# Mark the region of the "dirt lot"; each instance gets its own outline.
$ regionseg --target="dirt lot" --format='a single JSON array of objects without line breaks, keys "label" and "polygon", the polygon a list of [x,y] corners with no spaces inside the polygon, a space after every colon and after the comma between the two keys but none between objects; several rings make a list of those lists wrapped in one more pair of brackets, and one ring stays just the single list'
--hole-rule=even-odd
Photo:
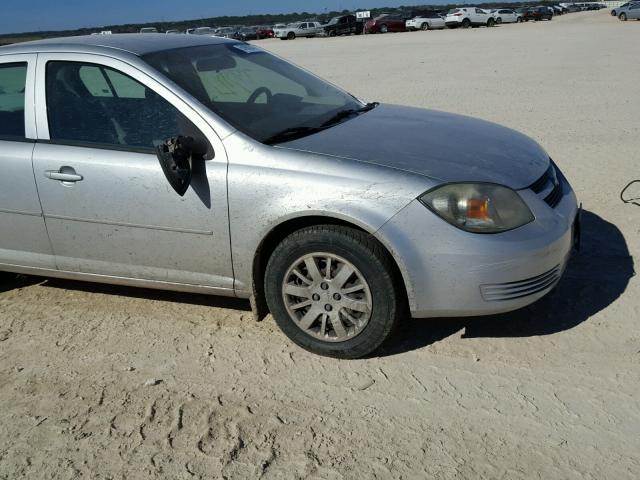
[{"label": "dirt lot", "polygon": [[337,361],[307,354],[288,342],[270,319],[255,324],[244,303],[209,297],[100,286],[30,277],[0,285],[0,478],[95,478],[104,479],[163,478],[312,478],[345,479],[384,478],[495,478],[632,479],[640,477],[640,287],[632,259],[640,254],[640,207],[622,204],[618,196],[623,185],[640,175],[640,65],[636,47],[640,41],[640,22],[619,22],[605,12],[572,14],[548,22],[455,31],[435,31],[360,37],[263,42],[259,43],[367,99],[441,109],[478,116],[522,130],[542,143],[572,182],[585,209],[583,252],[573,261],[557,290],[535,305],[516,313],[477,319],[408,320],[402,340],[378,357],[359,361]]}]

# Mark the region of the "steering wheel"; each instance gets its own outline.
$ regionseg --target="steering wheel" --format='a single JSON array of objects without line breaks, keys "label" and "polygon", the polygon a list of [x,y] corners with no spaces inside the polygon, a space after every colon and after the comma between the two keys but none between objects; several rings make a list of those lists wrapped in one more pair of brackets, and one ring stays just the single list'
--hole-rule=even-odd
[{"label": "steering wheel", "polygon": [[267,103],[269,103],[273,95],[271,91],[266,87],[258,87],[250,96],[246,102],[247,104],[254,103],[260,95],[264,93],[267,97]]}]

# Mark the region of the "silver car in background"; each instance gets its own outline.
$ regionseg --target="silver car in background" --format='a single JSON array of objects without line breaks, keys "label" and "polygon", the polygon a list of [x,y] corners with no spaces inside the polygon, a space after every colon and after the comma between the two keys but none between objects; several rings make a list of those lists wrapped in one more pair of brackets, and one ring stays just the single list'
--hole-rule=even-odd
[{"label": "silver car in background", "polygon": [[134,34],[45,40],[0,48],[0,257],[1,271],[249,298],[258,319],[270,312],[283,331],[300,347],[325,355],[350,359],[373,353],[405,318],[485,315],[517,309],[534,302],[554,288],[563,273],[579,230],[577,200],[567,180],[538,143],[521,134],[488,122],[447,113],[361,101],[309,73],[254,46],[227,39],[195,35]]},{"label": "silver car in background", "polygon": [[633,19],[637,20],[640,19],[640,2],[634,2],[626,5],[627,6],[618,7],[617,11],[617,15],[620,21],[625,21]]}]

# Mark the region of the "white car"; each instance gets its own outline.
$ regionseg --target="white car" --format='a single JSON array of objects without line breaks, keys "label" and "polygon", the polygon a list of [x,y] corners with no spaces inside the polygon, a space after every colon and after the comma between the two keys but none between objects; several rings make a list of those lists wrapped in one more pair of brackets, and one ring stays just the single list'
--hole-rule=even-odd
[{"label": "white car", "polygon": [[406,21],[405,25],[407,30],[413,31],[420,30],[441,29],[446,27],[444,18],[439,14],[433,13],[429,14],[415,17]]},{"label": "white car", "polygon": [[211,27],[196,27],[198,28],[191,29],[187,31],[187,33],[197,35],[215,35],[216,31],[217,30]]},{"label": "white car", "polygon": [[515,10],[509,9],[496,9],[491,11],[491,13],[496,23],[496,24],[507,23],[517,23],[522,22],[522,18],[520,14],[518,14]]},{"label": "white car", "polygon": [[447,13],[445,20],[446,27],[455,28],[460,27],[464,28],[482,26],[494,27],[495,20],[489,12],[477,7],[465,7],[452,9]]},{"label": "white car", "polygon": [[283,40],[292,40],[298,37],[305,37],[309,38],[321,35],[325,32],[319,22],[299,22],[290,24],[283,28],[274,29],[274,36]]}]

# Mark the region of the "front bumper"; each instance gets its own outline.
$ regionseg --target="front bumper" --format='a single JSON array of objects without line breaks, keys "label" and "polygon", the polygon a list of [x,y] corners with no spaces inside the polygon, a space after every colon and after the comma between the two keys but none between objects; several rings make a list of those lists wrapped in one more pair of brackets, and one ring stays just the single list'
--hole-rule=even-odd
[{"label": "front bumper", "polygon": [[463,231],[452,226],[432,213],[418,201],[414,200],[376,232],[376,236],[390,249],[404,276],[412,317],[471,316],[492,314],[515,310],[534,302],[552,290],[561,277],[575,243],[576,229],[574,225],[578,216],[578,208],[574,192],[562,177],[562,198],[553,209],[531,190],[523,190],[519,192],[534,214],[535,220],[529,224],[514,230],[498,234],[476,234]]}]

